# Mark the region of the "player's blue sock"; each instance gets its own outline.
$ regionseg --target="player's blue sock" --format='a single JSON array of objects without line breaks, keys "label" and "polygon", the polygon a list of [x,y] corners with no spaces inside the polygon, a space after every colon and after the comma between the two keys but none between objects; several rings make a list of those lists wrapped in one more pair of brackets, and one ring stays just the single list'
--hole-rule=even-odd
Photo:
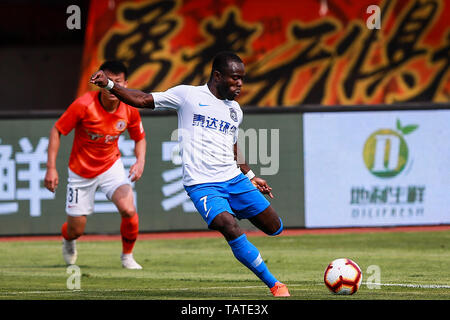
[{"label": "player's blue sock", "polygon": [[239,237],[228,242],[236,259],[242,263],[254,273],[270,288],[272,288],[278,280],[270,273],[266,265],[261,257],[259,250],[251,243],[247,239],[246,235],[244,234]]}]

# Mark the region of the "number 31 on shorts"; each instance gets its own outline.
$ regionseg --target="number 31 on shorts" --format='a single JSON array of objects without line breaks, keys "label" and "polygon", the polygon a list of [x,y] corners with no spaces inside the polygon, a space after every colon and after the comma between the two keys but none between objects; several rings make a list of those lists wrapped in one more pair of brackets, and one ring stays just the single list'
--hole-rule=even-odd
[{"label": "number 31 on shorts", "polygon": [[68,202],[71,203],[78,203],[78,188],[72,189],[74,188],[69,187],[68,190]]}]

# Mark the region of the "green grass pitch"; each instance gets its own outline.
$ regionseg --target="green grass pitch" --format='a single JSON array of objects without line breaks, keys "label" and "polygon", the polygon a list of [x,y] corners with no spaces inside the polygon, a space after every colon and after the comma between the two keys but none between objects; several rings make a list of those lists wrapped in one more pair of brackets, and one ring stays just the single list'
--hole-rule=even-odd
[{"label": "green grass pitch", "polygon": [[[62,260],[60,241],[36,241],[0,242],[0,300],[60,300],[80,299],[161,300],[257,300],[274,299],[267,288],[249,271],[235,260],[226,242],[221,238],[197,238],[193,239],[138,240],[134,253],[136,260],[143,265],[144,270],[124,270],[120,263],[121,241],[79,241],[77,265],[81,273],[79,280],[80,289],[69,289],[68,284],[76,285]],[[284,300],[415,300],[450,300],[450,231],[423,232],[346,233],[338,234],[311,234],[273,237],[253,236],[249,238],[259,249],[271,272],[288,286],[292,296]],[[351,296],[340,296],[331,294],[323,283],[324,270],[331,260],[342,257],[350,258],[359,264],[363,273],[363,282],[358,292]],[[367,284],[377,282],[376,274],[370,273],[370,266],[377,266],[381,285],[376,288],[369,288]]]}]

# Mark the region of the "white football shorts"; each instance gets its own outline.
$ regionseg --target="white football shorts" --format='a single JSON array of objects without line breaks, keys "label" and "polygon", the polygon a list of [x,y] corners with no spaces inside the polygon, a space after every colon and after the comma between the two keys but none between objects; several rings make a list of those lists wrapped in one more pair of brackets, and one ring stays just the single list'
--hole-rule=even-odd
[{"label": "white football shorts", "polygon": [[75,174],[72,170],[68,169],[68,179],[66,201],[66,213],[71,216],[79,216],[92,214],[94,210],[95,194],[99,188],[107,197],[110,201],[113,194],[117,188],[125,184],[131,184],[131,182],[127,176],[121,159],[119,158],[111,168],[96,177],[88,179]]}]

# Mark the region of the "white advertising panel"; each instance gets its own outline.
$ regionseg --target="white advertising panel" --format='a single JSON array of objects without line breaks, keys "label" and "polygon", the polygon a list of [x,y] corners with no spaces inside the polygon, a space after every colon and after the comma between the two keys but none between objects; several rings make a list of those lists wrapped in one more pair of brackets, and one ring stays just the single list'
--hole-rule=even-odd
[{"label": "white advertising panel", "polygon": [[419,111],[378,111],[305,113],[303,125],[304,133],[305,218],[305,227],[336,227],[450,224],[450,110],[421,110]]}]

